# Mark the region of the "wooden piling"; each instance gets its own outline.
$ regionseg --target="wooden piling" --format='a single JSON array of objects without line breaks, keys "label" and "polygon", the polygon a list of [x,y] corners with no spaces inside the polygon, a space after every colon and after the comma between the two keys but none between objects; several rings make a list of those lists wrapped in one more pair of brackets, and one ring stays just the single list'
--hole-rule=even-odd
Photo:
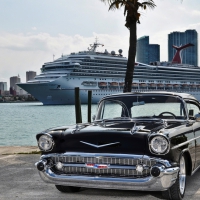
[{"label": "wooden piling", "polygon": [[88,91],[88,122],[91,122],[91,110],[92,96],[92,91]]},{"label": "wooden piling", "polygon": [[81,108],[81,104],[79,92],[79,87],[75,87],[75,109],[76,119],[76,123],[82,123],[82,119]]}]

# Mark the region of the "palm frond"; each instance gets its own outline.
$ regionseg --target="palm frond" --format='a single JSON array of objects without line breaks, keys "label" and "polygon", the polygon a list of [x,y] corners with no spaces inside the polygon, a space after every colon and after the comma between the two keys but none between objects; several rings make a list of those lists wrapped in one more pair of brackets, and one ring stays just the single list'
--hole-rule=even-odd
[{"label": "palm frond", "polygon": [[149,7],[147,8],[153,9],[157,6],[156,5],[153,0],[150,0],[142,2],[143,8],[146,9],[144,6]]},{"label": "palm frond", "polygon": [[106,4],[110,5],[111,4],[113,0],[99,0]]},{"label": "palm frond", "polygon": [[106,1],[110,1],[109,11],[110,10],[112,10],[119,9],[119,5],[121,4],[121,8],[123,4],[124,6],[125,0],[108,0]]}]

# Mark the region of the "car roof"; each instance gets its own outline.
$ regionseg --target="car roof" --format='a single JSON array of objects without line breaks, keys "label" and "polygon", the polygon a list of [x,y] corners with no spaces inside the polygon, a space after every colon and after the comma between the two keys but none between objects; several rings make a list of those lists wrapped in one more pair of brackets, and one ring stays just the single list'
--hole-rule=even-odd
[{"label": "car roof", "polygon": [[138,94],[155,95],[168,95],[177,96],[184,99],[189,99],[194,100],[198,102],[196,98],[190,94],[186,93],[169,92],[164,91],[157,91],[153,92],[133,92],[121,93],[109,95],[102,98],[102,100],[109,98],[108,99],[113,97],[117,97],[130,96]]}]

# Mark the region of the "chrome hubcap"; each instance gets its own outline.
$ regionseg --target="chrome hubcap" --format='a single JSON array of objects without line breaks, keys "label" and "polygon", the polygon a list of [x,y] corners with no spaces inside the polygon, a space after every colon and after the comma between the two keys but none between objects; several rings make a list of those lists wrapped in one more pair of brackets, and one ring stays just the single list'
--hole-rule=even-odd
[{"label": "chrome hubcap", "polygon": [[183,156],[182,156],[180,160],[180,165],[179,180],[179,186],[180,192],[183,196],[185,189],[186,175],[185,160]]}]

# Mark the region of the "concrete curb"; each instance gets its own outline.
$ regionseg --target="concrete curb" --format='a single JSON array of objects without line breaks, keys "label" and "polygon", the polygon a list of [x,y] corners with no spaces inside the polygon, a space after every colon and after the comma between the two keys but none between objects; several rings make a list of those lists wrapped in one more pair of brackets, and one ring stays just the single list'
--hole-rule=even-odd
[{"label": "concrete curb", "polygon": [[40,152],[39,148],[36,146],[0,146],[0,155],[4,155],[17,154],[39,154]]}]

